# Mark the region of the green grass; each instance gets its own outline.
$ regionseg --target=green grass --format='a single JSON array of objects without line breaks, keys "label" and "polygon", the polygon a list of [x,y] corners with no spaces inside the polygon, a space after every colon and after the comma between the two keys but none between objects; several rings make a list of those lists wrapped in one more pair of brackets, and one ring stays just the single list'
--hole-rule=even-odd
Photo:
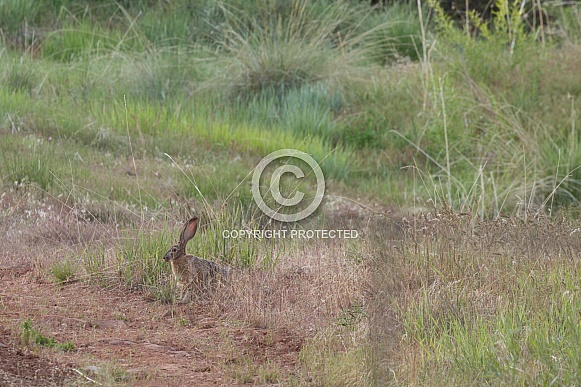
[{"label": "green grass", "polygon": [[58,284],[65,284],[70,282],[73,280],[76,273],[76,269],[73,263],[68,260],[67,260],[53,264],[50,270],[54,278],[54,281]]},{"label": "green grass", "polygon": [[[378,261],[376,283],[382,290],[393,295],[391,300],[376,299],[376,308],[391,315],[390,323],[377,321],[372,334],[379,343],[376,361],[389,361],[395,374],[384,373],[378,379],[388,380],[394,377],[411,383],[468,385],[479,384],[512,384],[543,385],[552,383],[575,384],[579,382],[577,368],[580,354],[575,343],[579,341],[579,316],[574,312],[580,305],[578,284],[580,274],[577,256],[579,242],[574,230],[578,229],[578,223],[553,222],[545,218],[522,221],[483,222],[476,220],[477,214],[460,215],[444,211],[435,217],[437,223],[420,222],[404,233],[400,252],[390,258],[383,253]],[[395,344],[392,328],[400,324],[402,342]],[[409,355],[396,355],[406,347]]]},{"label": "green grass", "polygon": [[355,342],[361,340],[360,333],[350,333],[343,328],[333,332],[322,332],[308,342],[301,351],[300,356],[300,360],[311,376],[317,384],[333,386],[338,386],[347,384],[360,385],[365,385],[370,382],[365,372],[360,371],[367,368],[366,363],[367,355],[365,346],[361,342],[356,346],[345,349],[343,338]]},{"label": "green grass", "polygon": [[174,242],[173,241],[170,234],[162,231],[152,235],[146,232],[143,232],[123,242],[117,247],[115,267],[119,277],[129,288],[142,291],[152,299],[163,302],[172,302],[175,292],[175,287],[171,280],[171,271],[168,264],[162,259],[164,254]]},{"label": "green grass", "polygon": [[22,345],[29,345],[33,344],[42,346],[67,352],[75,350],[75,346],[70,342],[61,343],[56,341],[54,338],[48,337],[44,335],[37,329],[32,326],[30,319],[27,319],[22,323],[21,342]]},{"label": "green grass", "polygon": [[[327,6],[327,13],[298,4],[273,25],[230,8],[214,8],[222,12],[223,30],[233,35],[215,43],[224,47],[218,52],[200,43],[152,46],[145,50],[138,20],[129,27],[121,21],[105,28],[92,17],[74,23],[69,20],[42,41],[42,58],[32,60],[9,51],[2,53],[5,85],[2,104],[6,116],[41,135],[76,142],[102,151],[140,158],[187,155],[209,147],[222,153],[234,150],[254,160],[278,148],[299,147],[321,160],[328,179],[342,181],[349,186],[368,187],[374,195],[401,203],[409,197],[381,183],[394,184],[386,175],[402,174],[398,168],[415,166],[428,174],[423,194],[416,195],[418,200],[448,201],[459,209],[478,198],[486,212],[514,211],[526,191],[534,195],[526,200],[539,206],[550,197],[553,203],[575,204],[578,195],[577,144],[573,121],[579,104],[573,99],[570,111],[558,115],[543,106],[560,101],[560,95],[576,95],[579,81],[564,71],[566,78],[543,85],[551,59],[550,52],[525,39],[510,54],[495,36],[478,42],[449,33],[449,39],[432,51],[437,59],[426,79],[414,64],[404,74],[397,68],[380,69],[362,59],[369,50],[386,50],[366,41],[378,33],[388,33],[392,20],[412,11],[404,7],[389,8],[386,14],[370,13],[343,4]],[[37,179],[44,190],[48,189],[50,165],[43,167],[43,154],[33,161],[5,160],[6,170],[20,171],[20,178]],[[241,171],[231,170],[218,185],[227,197],[234,184],[229,180]],[[360,149],[359,155],[371,151],[376,157],[355,160],[353,152]],[[123,200],[125,190],[113,189],[112,200]],[[339,47],[331,31],[339,29],[344,36]],[[406,180],[404,192],[419,191],[411,187],[418,183]],[[286,59],[277,52],[288,54],[295,45],[299,51]],[[308,20],[319,20],[319,28],[309,28]],[[357,15],[365,21],[349,29]],[[136,202],[135,190],[131,190],[127,201]],[[556,183],[573,171],[555,191]],[[541,60],[528,60],[540,52]],[[556,96],[552,103],[546,93]],[[524,186],[534,184],[534,192]]]},{"label": "green grass", "polygon": [[54,31],[45,38],[40,46],[40,50],[43,56],[52,60],[64,62],[85,61],[90,58],[98,57],[114,51],[121,51],[130,50],[134,47],[130,47],[133,41],[120,31],[109,31],[98,25],[84,21],[78,24],[65,24],[62,29]]},{"label": "green grass", "polygon": [[2,162],[1,167],[3,181],[7,184],[12,184],[17,187],[28,184],[34,184],[44,191],[55,183],[54,174],[64,166],[55,160],[57,149],[42,139],[31,135],[27,137],[12,136],[5,139],[0,146],[2,150]]},{"label": "green grass", "polygon": [[39,12],[39,3],[33,0],[25,0],[21,1],[15,0],[9,0],[7,1],[3,1],[0,5],[0,27],[3,31],[10,32],[14,32],[24,24],[35,22]]}]

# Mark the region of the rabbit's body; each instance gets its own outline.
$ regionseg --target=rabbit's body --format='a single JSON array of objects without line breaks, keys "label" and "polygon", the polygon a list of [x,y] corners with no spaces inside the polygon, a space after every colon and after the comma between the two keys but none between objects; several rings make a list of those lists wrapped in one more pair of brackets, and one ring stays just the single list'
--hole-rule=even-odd
[{"label": "rabbit's body", "polygon": [[199,292],[216,282],[221,278],[226,278],[230,273],[230,268],[222,266],[214,262],[185,253],[185,248],[188,241],[193,237],[197,230],[198,218],[192,218],[186,224],[181,234],[179,243],[173,246],[164,256],[164,260],[169,261],[180,292],[180,302],[189,302],[193,292]]}]

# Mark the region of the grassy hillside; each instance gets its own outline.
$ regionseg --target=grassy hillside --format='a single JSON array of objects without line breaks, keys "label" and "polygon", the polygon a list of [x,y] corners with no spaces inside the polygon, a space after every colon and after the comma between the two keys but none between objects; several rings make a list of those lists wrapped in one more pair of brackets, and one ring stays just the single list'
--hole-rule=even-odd
[{"label": "grassy hillside", "polygon": [[[87,152],[129,153],[129,138],[139,139],[132,152],[151,155],[195,153],[194,149],[176,149],[180,136],[195,136],[195,146],[226,144],[234,151],[257,157],[268,150],[297,145],[324,160],[325,172],[340,187],[358,187],[356,195],[370,193],[370,197],[408,207],[429,201],[463,209],[477,201],[480,212],[493,216],[529,207],[546,209],[546,205],[577,205],[579,196],[578,137],[575,127],[580,79],[574,70],[579,59],[572,8],[562,9],[562,24],[547,26],[540,37],[498,26],[483,37],[472,38],[440,21],[439,30],[426,23],[440,17],[424,9],[423,31],[416,10],[402,5],[374,11],[361,4],[320,1],[314,5],[259,2],[255,13],[250,3],[178,2],[87,3],[82,6],[75,2],[3,2],[2,104],[11,132],[17,127],[36,136],[53,138],[62,149],[81,147]],[[43,177],[12,170],[12,160],[2,164],[2,181],[19,181],[25,177],[47,189]],[[35,163],[44,158],[40,151],[24,163]]]},{"label": "grassy hillside", "polygon": [[[174,240],[181,222],[193,213],[203,216],[203,235],[192,243],[196,254],[230,264],[241,271],[238,281],[198,307],[228,326],[258,327],[302,337],[292,368],[276,359],[249,364],[215,360],[238,356],[236,344],[229,345],[222,331],[212,372],[234,383],[357,384],[401,384],[542,383],[577,384],[579,324],[579,268],[578,223],[581,193],[581,137],[577,123],[581,110],[581,8],[541,1],[547,19],[542,23],[524,18],[517,3],[501,0],[488,25],[473,13],[462,30],[432,2],[400,3],[374,8],[360,1],[199,0],[137,1],[0,0],[0,182],[2,186],[0,225],[8,231],[5,251],[17,244],[41,250],[15,260],[6,252],[0,259],[6,268],[34,262],[34,280],[55,291],[61,286],[132,290],[161,310],[173,307],[175,284],[160,257]],[[252,170],[267,153],[286,148],[303,150],[320,163],[328,186],[323,208],[294,228],[352,228],[361,231],[358,240],[297,242],[223,238],[223,230],[266,227],[268,220],[257,208],[250,192]],[[195,335],[196,316],[172,309],[173,328]],[[0,320],[15,337],[29,317],[1,312]],[[100,382],[131,383],[135,379],[116,378],[110,369]],[[74,362],[88,362],[80,353]]]}]

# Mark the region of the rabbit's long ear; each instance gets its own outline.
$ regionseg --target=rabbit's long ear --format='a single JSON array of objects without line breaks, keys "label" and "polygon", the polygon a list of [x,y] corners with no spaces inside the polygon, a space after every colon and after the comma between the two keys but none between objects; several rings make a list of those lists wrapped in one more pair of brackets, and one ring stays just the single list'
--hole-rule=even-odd
[{"label": "rabbit's long ear", "polygon": [[195,234],[197,230],[198,224],[199,219],[197,217],[193,217],[186,223],[180,237],[180,244],[185,245]]}]

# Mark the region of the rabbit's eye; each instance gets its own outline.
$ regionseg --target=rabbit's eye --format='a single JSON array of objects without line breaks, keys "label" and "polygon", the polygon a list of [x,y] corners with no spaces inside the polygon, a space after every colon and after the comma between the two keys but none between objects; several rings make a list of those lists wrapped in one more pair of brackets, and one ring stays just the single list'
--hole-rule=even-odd
[{"label": "rabbit's eye", "polygon": [[170,250],[175,253],[176,251],[177,253],[177,248],[175,247],[174,247]]}]

